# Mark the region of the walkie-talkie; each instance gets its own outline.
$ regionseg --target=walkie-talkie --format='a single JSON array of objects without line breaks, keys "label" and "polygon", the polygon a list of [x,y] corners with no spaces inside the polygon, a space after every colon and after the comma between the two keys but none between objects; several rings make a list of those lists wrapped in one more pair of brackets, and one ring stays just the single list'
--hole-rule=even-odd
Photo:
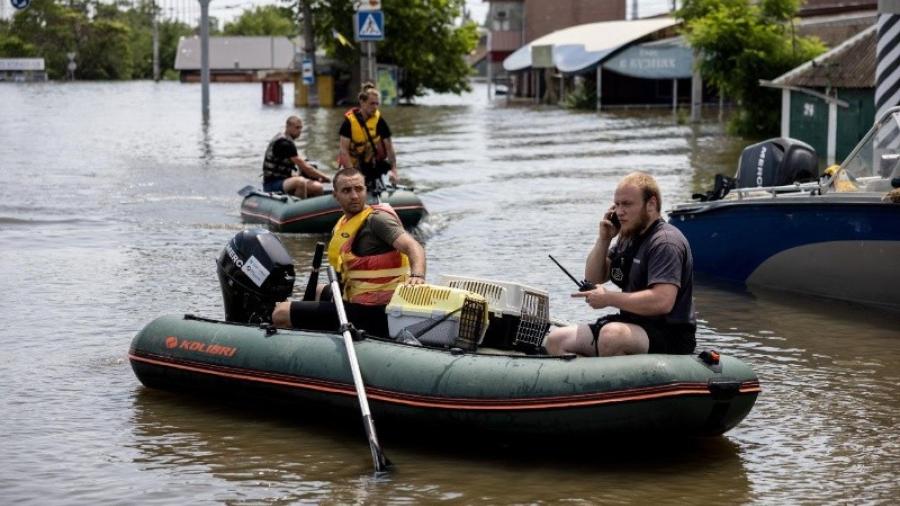
[{"label": "walkie-talkie", "polygon": [[596,285],[586,280],[579,281],[564,267],[551,255],[548,255],[551,260],[577,285],[580,292],[589,291],[596,289]]}]

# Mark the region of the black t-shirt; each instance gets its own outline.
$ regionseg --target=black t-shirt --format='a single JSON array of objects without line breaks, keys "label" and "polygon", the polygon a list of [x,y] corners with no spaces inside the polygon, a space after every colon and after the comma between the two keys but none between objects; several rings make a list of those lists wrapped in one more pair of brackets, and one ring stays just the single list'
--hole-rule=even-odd
[{"label": "black t-shirt", "polygon": [[272,148],[275,159],[280,160],[288,159],[299,155],[294,142],[286,138],[280,138],[275,141]]},{"label": "black t-shirt", "polygon": [[[670,312],[665,317],[666,323],[695,323],[695,319],[692,293],[693,287],[693,259],[688,241],[678,229],[667,223],[659,223],[636,251],[624,292],[634,292],[644,290],[655,284],[672,284],[678,288],[675,304]],[[609,256],[612,257],[628,248],[628,240],[618,242],[610,248]]]},{"label": "black t-shirt", "polygon": [[[376,134],[383,139],[391,138],[391,131],[383,117],[380,117],[376,125]],[[349,119],[346,116],[340,128],[339,135],[346,138],[352,139],[351,128],[351,124]],[[368,137],[365,141],[368,142]]]}]

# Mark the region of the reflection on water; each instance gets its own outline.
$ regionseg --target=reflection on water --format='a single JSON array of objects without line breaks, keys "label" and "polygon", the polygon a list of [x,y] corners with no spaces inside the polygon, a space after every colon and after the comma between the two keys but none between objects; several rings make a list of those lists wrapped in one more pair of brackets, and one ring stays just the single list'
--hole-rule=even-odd
[{"label": "reflection on water", "polygon": [[568,497],[590,502],[636,502],[657,501],[682,502],[694,495],[690,482],[717,483],[707,498],[738,502],[748,499],[750,488],[735,444],[723,438],[701,439],[643,446],[639,441],[621,445],[610,442],[594,447],[566,444],[555,447],[522,445],[511,448],[480,442],[467,443],[457,436],[453,445],[420,436],[412,439],[382,423],[377,426],[383,448],[396,465],[392,473],[377,479],[371,476],[367,445],[358,414],[342,414],[350,418],[336,427],[332,421],[308,418],[302,411],[288,412],[260,404],[251,406],[204,402],[178,395],[141,389],[134,396],[134,430],[138,447],[134,462],[144,469],[162,473],[178,467],[181,479],[198,486],[198,499],[304,502],[409,502],[417,504],[449,499],[465,502],[484,501],[510,503],[554,502]]},{"label": "reflection on water", "polygon": [[749,469],[771,471],[771,462],[782,462],[780,471],[758,486],[764,495],[777,494],[786,489],[823,498],[848,497],[851,492],[884,499],[897,495],[897,484],[889,475],[869,474],[871,466],[896,469],[900,437],[896,431],[898,401],[895,386],[900,380],[900,347],[897,339],[900,317],[870,309],[837,302],[758,290],[753,294],[700,284],[694,290],[704,329],[702,343],[723,349],[750,362],[764,383],[764,389],[751,416],[756,431],[741,426],[731,435],[748,449],[746,462]]},{"label": "reflection on water", "polygon": [[[210,121],[201,121],[199,86],[176,83],[44,83],[1,86],[0,157],[0,264],[3,352],[0,369],[0,493],[7,502],[76,503],[421,503],[439,501],[504,503],[581,502],[886,503],[897,497],[900,320],[881,313],[826,301],[696,284],[700,346],[739,356],[759,374],[763,391],[747,420],[723,437],[656,447],[609,441],[558,441],[558,451],[444,444],[439,433],[424,442],[378,427],[397,470],[382,481],[371,479],[368,449],[357,418],[335,427],[306,413],[231,406],[146,389],[139,385],[123,357],[133,335],[148,321],[164,312],[223,316],[214,263],[226,242],[241,229],[237,189],[259,182],[264,148],[289,114],[300,114],[306,123],[300,142],[306,156],[332,166],[343,110],[262,107],[257,85],[212,84]],[[668,113],[645,111],[595,114],[540,107],[505,107],[485,102],[483,87],[464,97],[427,97],[419,107],[385,108],[400,160],[401,183],[416,186],[431,214],[415,233],[426,244],[429,281],[443,273],[511,280],[547,289],[555,318],[582,322],[593,316],[582,302],[571,298],[572,284],[547,258],[548,252],[576,272],[594,242],[598,221],[621,175],[640,167],[660,181],[665,207],[709,188],[715,173],[732,174],[744,140],[725,137],[718,122],[682,126]],[[295,293],[303,292],[317,236],[280,235],[298,269]]]}]

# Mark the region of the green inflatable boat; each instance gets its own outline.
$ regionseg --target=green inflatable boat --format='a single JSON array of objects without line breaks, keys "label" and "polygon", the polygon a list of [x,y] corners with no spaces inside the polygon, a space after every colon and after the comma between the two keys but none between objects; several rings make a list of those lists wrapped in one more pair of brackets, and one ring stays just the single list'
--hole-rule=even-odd
[{"label": "green inflatable boat", "polygon": [[[594,437],[635,431],[645,437],[665,434],[686,435],[718,435],[737,425],[751,410],[760,391],[759,380],[749,366],[736,358],[708,351],[695,355],[642,355],[596,358],[545,355],[542,345],[550,326],[548,293],[539,289],[511,282],[443,275],[436,285],[399,285],[385,311],[392,340],[360,333],[354,347],[373,416],[394,426],[433,430],[453,428],[447,433],[493,435],[530,441],[576,435]],[[259,229],[242,231],[229,241],[216,262],[227,322],[181,315],[158,317],[134,337],[128,355],[137,378],[148,387],[230,398],[246,396],[317,413],[360,409],[343,336],[339,331],[279,330],[268,324],[273,306],[293,294],[294,270],[292,259],[274,233]],[[318,266],[313,266],[306,291],[316,286]],[[330,312],[316,317],[338,320]]]},{"label": "green inflatable boat", "polygon": [[[373,415],[376,419],[422,427],[446,426],[514,436],[596,436],[627,432],[648,434],[715,435],[731,429],[749,413],[761,388],[753,370],[736,358],[724,356],[652,355],[594,358],[488,353],[414,346],[369,337],[354,343]],[[316,404],[327,404],[355,412],[359,409],[342,337],[337,333],[280,330],[180,316],[162,316],[149,324],[134,337],[128,356],[136,376],[148,387],[180,391],[246,394],[315,409]]]},{"label": "green inflatable boat", "polygon": [[[272,231],[287,233],[329,233],[342,214],[341,208],[329,192],[320,196],[303,199],[283,194],[268,193],[250,187],[239,192],[244,198],[241,205],[241,218],[246,223],[262,224]],[[370,203],[390,204],[397,213],[405,228],[414,228],[426,214],[426,210],[420,198],[411,190],[393,187],[389,187],[376,196],[370,196]]]}]

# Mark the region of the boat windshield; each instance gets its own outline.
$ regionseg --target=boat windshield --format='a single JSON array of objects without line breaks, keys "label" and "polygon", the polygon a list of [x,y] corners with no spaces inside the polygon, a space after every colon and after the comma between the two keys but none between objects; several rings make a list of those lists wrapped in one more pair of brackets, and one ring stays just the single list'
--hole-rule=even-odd
[{"label": "boat windshield", "polygon": [[875,191],[890,190],[890,179],[900,176],[900,108],[894,108],[877,123],[872,128],[851,153],[842,165],[842,170],[837,182],[838,188],[852,189]]}]

